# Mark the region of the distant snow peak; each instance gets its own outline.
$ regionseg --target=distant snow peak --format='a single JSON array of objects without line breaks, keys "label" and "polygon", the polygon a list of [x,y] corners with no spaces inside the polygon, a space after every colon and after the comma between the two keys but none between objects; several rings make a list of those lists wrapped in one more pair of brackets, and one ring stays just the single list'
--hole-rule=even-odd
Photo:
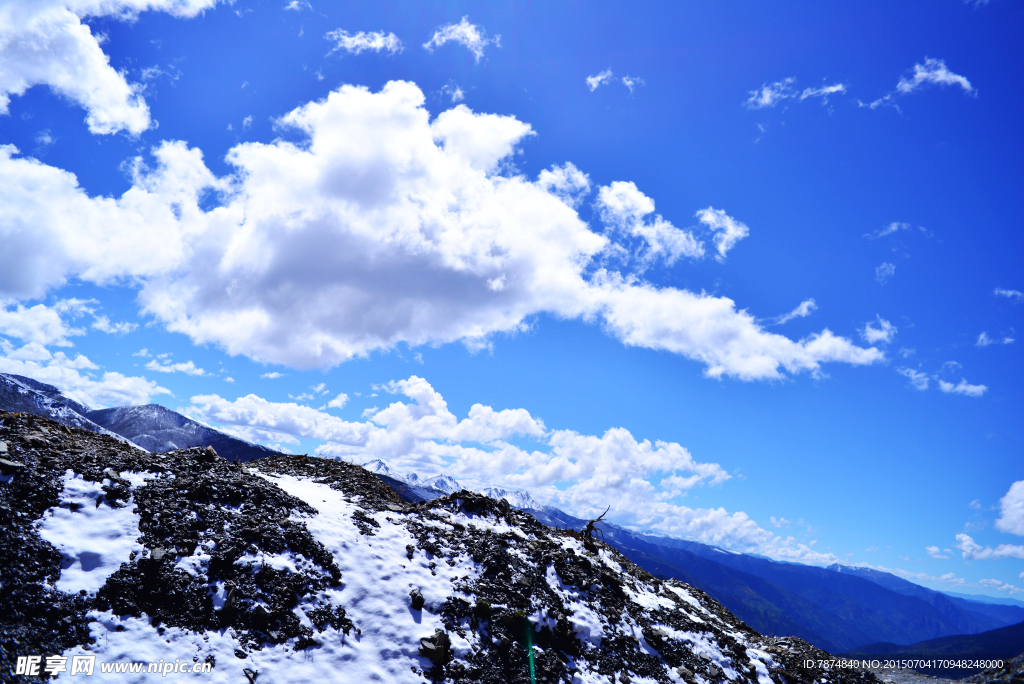
[{"label": "distant snow peak", "polygon": [[542,510],[543,506],[538,502],[527,492],[520,490],[510,490],[499,487],[490,486],[481,490],[480,493],[497,500],[504,499],[512,506],[519,509]]},{"label": "distant snow peak", "polygon": [[[464,489],[463,485],[449,475],[442,474],[431,476],[424,476],[414,473],[399,473],[388,466],[386,462],[381,459],[375,459],[363,464],[363,468],[376,474],[385,476],[413,486],[434,489],[448,496]],[[505,499],[513,508],[532,510],[543,510],[544,506],[537,501],[527,492],[520,490],[511,490],[497,486],[488,486],[474,491],[496,500]]]}]

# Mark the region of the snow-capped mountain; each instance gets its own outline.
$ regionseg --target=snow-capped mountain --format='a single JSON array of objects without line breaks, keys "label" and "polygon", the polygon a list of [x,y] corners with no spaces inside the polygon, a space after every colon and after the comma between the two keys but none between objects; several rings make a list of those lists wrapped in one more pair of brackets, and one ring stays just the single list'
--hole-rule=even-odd
[{"label": "snow-capped mountain", "polygon": [[303,457],[267,457],[245,464],[226,461],[207,447],[152,455],[103,435],[61,427],[43,418],[0,412],[0,437],[8,448],[0,483],[0,673],[52,668],[58,679],[71,679],[78,664],[92,662],[98,681],[153,682],[155,672],[203,672],[203,682],[381,682],[411,684],[450,682],[616,684],[621,682],[771,684],[876,684],[873,675],[850,669],[807,669],[801,663],[830,657],[798,639],[762,637],[697,588],[647,574],[611,547],[578,532],[551,529],[507,503],[467,491],[416,505],[407,504],[368,470],[341,461]]},{"label": "snow-capped mountain", "polygon": [[0,374],[0,409],[11,411],[25,412],[48,418],[65,425],[110,435],[122,440],[126,440],[148,451],[158,452],[190,447],[212,445],[225,459],[246,461],[279,453],[265,447],[253,444],[212,429],[160,405],[131,406],[94,410],[66,396],[56,387],[21,376]]},{"label": "snow-capped mountain", "polygon": [[[465,487],[453,478],[444,474],[428,477],[424,477],[414,473],[400,473],[392,469],[382,459],[375,459],[364,464],[363,467],[376,474],[419,488],[429,490],[423,498],[428,500],[460,491]],[[515,508],[522,510],[543,510],[544,506],[539,503],[527,492],[519,490],[510,490],[500,487],[490,486],[471,491],[476,492],[495,499],[504,499]]]},{"label": "snow-capped mountain", "polygon": [[89,408],[75,400],[67,397],[55,387],[24,376],[0,373],[0,409],[15,412],[24,412],[48,418],[63,425],[84,429],[121,438],[115,433],[96,423],[88,418]]},{"label": "snow-capped mountain", "polygon": [[493,499],[502,499],[508,501],[510,505],[520,510],[535,511],[543,510],[545,507],[534,499],[529,493],[521,490],[510,490],[499,487],[492,486],[481,489],[479,492]]}]

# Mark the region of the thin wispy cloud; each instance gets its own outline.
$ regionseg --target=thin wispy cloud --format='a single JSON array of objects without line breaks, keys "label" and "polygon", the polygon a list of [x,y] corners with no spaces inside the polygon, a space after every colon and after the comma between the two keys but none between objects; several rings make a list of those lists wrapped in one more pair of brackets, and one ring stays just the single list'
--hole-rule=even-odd
[{"label": "thin wispy cloud", "polygon": [[1006,345],[1014,343],[1015,339],[1008,336],[1004,336],[998,339],[990,337],[987,332],[984,331],[979,334],[976,344],[977,347],[985,347],[996,344]]},{"label": "thin wispy cloud", "polygon": [[912,387],[918,390],[923,391],[928,389],[930,378],[926,373],[905,367],[896,368],[896,371],[908,379]]},{"label": "thin wispy cloud", "polygon": [[593,76],[586,77],[586,81],[587,85],[591,92],[592,92],[602,85],[609,84],[613,78],[613,71],[609,68]]},{"label": "thin wispy cloud", "polygon": [[457,103],[465,99],[465,92],[453,81],[448,81],[450,82],[441,88],[441,94],[449,97],[452,103]]},{"label": "thin wispy cloud", "polygon": [[977,92],[966,77],[955,73],[948,68],[942,59],[925,58],[924,62],[915,64],[911,74],[900,78],[894,91],[883,96],[869,103],[858,101],[859,106],[874,109],[884,106],[892,106],[899,110],[898,106],[894,101],[897,96],[904,96],[932,85],[937,85],[943,87],[956,86],[963,90],[965,94],[976,96]]},{"label": "thin wispy cloud", "polygon": [[995,288],[993,294],[996,296],[1004,297],[1016,303],[1024,302],[1024,294],[1020,291],[1011,289]]},{"label": "thin wispy cloud", "polygon": [[463,16],[459,23],[446,25],[436,30],[429,41],[423,44],[424,48],[430,51],[449,42],[463,45],[473,54],[477,63],[484,55],[484,50],[488,44],[500,48],[500,35],[496,35],[492,38],[487,38],[486,33],[483,29],[469,22],[467,16]]},{"label": "thin wispy cloud", "polygon": [[624,85],[628,88],[631,94],[633,93],[635,87],[637,87],[645,85],[645,81],[641,78],[637,77],[624,76],[621,80]]},{"label": "thin wispy cloud", "polygon": [[901,93],[909,93],[928,85],[951,86],[959,86],[966,94],[975,94],[975,90],[966,77],[955,73],[948,69],[944,61],[945,60],[926,58],[924,64],[915,64],[912,76],[900,78],[896,90]]},{"label": "thin wispy cloud", "polygon": [[895,265],[889,262],[884,262],[875,269],[875,278],[877,282],[884,285],[894,276],[896,268]]},{"label": "thin wispy cloud", "polygon": [[325,34],[325,39],[335,42],[335,46],[328,54],[342,51],[357,55],[365,51],[380,52],[385,52],[392,55],[402,52],[404,48],[402,42],[394,33],[372,32],[362,32],[351,34],[344,30],[338,29]]},{"label": "thin wispy cloud", "polygon": [[910,223],[902,222],[893,222],[875,231],[869,233],[865,233],[862,237],[873,240],[903,232],[912,232],[916,231],[921,233],[928,237],[932,237],[932,232],[920,226],[914,227]]},{"label": "thin wispy cloud", "polygon": [[840,83],[813,88],[806,88],[802,91],[795,88],[796,77],[789,77],[778,81],[764,84],[759,88],[748,92],[750,96],[743,104],[750,109],[758,109],[771,108],[786,100],[802,101],[813,98],[820,98],[823,104],[827,104],[829,96],[834,95],[845,94],[847,90],[847,85]]},{"label": "thin wispy cloud", "polygon": [[795,319],[809,316],[818,308],[814,299],[807,299],[801,303],[791,311],[769,320],[769,323],[773,325],[780,325]]}]

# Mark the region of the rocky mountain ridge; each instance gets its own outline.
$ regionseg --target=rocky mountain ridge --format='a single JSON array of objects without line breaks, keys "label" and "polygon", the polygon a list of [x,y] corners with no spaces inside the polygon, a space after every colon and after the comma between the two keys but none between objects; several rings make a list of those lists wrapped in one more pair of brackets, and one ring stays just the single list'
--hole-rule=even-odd
[{"label": "rocky mountain ridge", "polygon": [[0,408],[10,411],[25,412],[48,418],[64,425],[93,431],[127,441],[148,451],[158,452],[201,445],[211,445],[228,460],[246,461],[280,453],[269,448],[247,442],[208,427],[160,405],[127,406],[102,409],[94,409],[66,396],[56,387],[22,376],[0,373]]},{"label": "rocky mountain ridge", "polygon": [[608,545],[575,531],[551,529],[504,502],[465,491],[412,506],[364,468],[333,460],[278,456],[243,464],[226,461],[208,447],[149,454],[112,438],[29,415],[0,412],[0,440],[7,446],[0,479],[0,576],[0,676],[11,681],[18,655],[92,655],[102,662],[157,660],[212,664],[212,681],[309,681],[328,672],[342,681],[575,683],[658,682],[793,684],[797,682],[874,682],[873,675],[859,671],[803,669],[800,661],[828,657],[799,639],[764,638],[698,589],[649,575]]}]

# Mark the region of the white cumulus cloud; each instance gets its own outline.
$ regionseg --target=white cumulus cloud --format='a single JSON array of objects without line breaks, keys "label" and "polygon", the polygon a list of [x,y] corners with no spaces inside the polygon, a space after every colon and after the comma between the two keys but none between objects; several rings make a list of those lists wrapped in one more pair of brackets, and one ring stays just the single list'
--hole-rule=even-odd
[{"label": "white cumulus cloud", "polygon": [[[797,341],[767,331],[730,299],[647,283],[639,278],[649,261],[701,255],[704,247],[690,234],[654,214],[654,202],[631,183],[621,181],[601,189],[600,211],[616,228],[597,234],[572,207],[590,188],[585,174],[568,164],[541,174],[536,181],[514,172],[508,160],[534,130],[512,116],[477,113],[460,104],[430,120],[421,90],[409,82],[390,82],[378,92],[346,85],[283,116],[276,125],[296,131],[304,141],[243,142],[228,151],[234,174],[218,179],[204,164],[201,152],[180,142],[165,142],[153,150],[155,164],[132,160],[133,186],[120,197],[89,197],[69,172],[18,156],[15,148],[0,146],[0,184],[6,195],[0,206],[0,261],[0,296],[11,302],[42,295],[73,277],[99,284],[128,278],[140,284],[141,308],[170,330],[261,362],[304,368],[330,366],[393,346],[461,342],[480,349],[495,334],[520,330],[538,312],[597,322],[625,344],[675,352],[708,365],[708,375],[755,379],[778,379],[786,372],[817,371],[823,362],[866,364],[883,360],[880,350],[861,348],[827,330]],[[621,272],[598,267],[620,239],[639,248],[638,270]],[[746,229],[732,218],[711,209],[720,257]],[[212,189],[223,199],[212,209],[201,208],[199,198]]]},{"label": "white cumulus cloud", "polygon": [[670,265],[683,256],[698,258],[704,255],[704,246],[688,231],[679,229],[658,215],[647,221],[645,217],[654,213],[655,206],[653,200],[639,191],[633,182],[615,181],[609,186],[600,187],[597,205],[603,221],[609,226],[633,237],[642,239],[645,245],[638,254],[642,261],[652,262],[660,259]]},{"label": "white cumulus cloud", "polygon": [[136,376],[126,376],[117,372],[103,372],[98,380],[94,376],[102,369],[82,354],[72,358],[60,351],[53,353],[39,343],[31,342],[18,348],[6,340],[0,338],[0,372],[25,376],[57,387],[70,397],[92,407],[148,404],[152,397],[159,394],[170,394],[169,390],[160,386],[155,382]]},{"label": "white cumulus cloud", "polygon": [[939,379],[937,381],[942,392],[956,394],[973,397],[980,397],[988,390],[987,386],[983,385],[971,385],[965,379],[961,379],[959,383],[955,384]]},{"label": "white cumulus cloud", "polygon": [[717,210],[710,206],[695,213],[698,220],[714,233],[714,240],[718,253],[716,257],[719,261],[723,261],[728,251],[734,247],[737,242],[749,235],[749,228],[743,223],[738,221],[726,214],[725,210]]},{"label": "white cumulus cloud", "polygon": [[11,95],[21,95],[32,86],[45,85],[86,109],[89,130],[97,134],[109,134],[123,130],[133,134],[141,133],[151,125],[149,109],[141,95],[141,88],[126,81],[124,74],[114,69],[88,25],[81,23],[84,17],[110,16],[129,19],[143,11],[163,11],[179,17],[190,17],[216,4],[217,0],[36,0],[32,2],[7,3],[0,13],[0,114],[8,114]]},{"label": "white cumulus cloud", "polygon": [[936,559],[947,559],[951,556],[943,554],[941,549],[937,546],[927,546],[926,550],[929,556]]},{"label": "white cumulus cloud", "polygon": [[500,48],[500,35],[496,35],[492,38],[487,38],[484,30],[468,21],[468,17],[464,15],[459,23],[446,25],[436,30],[429,41],[422,46],[426,49],[432,50],[449,42],[460,44],[467,48],[474,56],[477,62],[483,57],[485,48],[489,43]]},{"label": "white cumulus cloud", "polygon": [[1013,534],[1024,536],[1024,479],[1013,483],[1008,492],[1000,501],[1000,515],[995,524],[996,529]]},{"label": "white cumulus cloud", "polygon": [[194,362],[190,361],[174,363],[167,361],[159,361],[155,359],[146,363],[145,368],[152,371],[164,373],[175,373],[180,372],[192,376],[202,376],[209,375],[203,369],[195,366]]},{"label": "white cumulus cloud", "polygon": [[870,344],[887,344],[893,340],[897,332],[897,328],[888,321],[876,315],[876,321],[871,321],[867,322],[861,332],[861,336]]},{"label": "white cumulus cloud", "polygon": [[[382,409],[364,412],[365,422],[349,422],[300,404],[270,402],[253,394],[231,401],[215,395],[194,396],[187,412],[195,418],[234,429],[237,434],[294,444],[298,438],[327,441],[316,453],[364,463],[380,457],[396,470],[427,476],[446,473],[467,485],[480,487],[497,482],[507,487],[526,488],[543,500],[585,517],[613,502],[611,518],[620,523],[759,552],[778,558],[824,561],[835,560],[830,554],[821,554],[791,538],[781,538],[759,527],[743,512],[729,512],[722,508],[696,509],[682,505],[678,500],[693,488],[725,483],[731,477],[719,464],[699,462],[680,444],[636,439],[627,429],[612,428],[599,435],[588,435],[569,430],[548,430],[541,420],[524,409],[501,409],[475,404],[461,420],[450,411],[443,397],[425,379],[415,376],[383,386],[381,390],[404,397]],[[529,450],[508,443],[513,436],[536,445]]]},{"label": "white cumulus cloud", "polygon": [[1018,545],[1001,544],[995,547],[983,546],[975,542],[973,538],[966,534],[961,533],[956,535],[957,542],[956,546],[962,553],[962,557],[967,560],[993,560],[1011,558],[1024,559],[1024,546]]}]

